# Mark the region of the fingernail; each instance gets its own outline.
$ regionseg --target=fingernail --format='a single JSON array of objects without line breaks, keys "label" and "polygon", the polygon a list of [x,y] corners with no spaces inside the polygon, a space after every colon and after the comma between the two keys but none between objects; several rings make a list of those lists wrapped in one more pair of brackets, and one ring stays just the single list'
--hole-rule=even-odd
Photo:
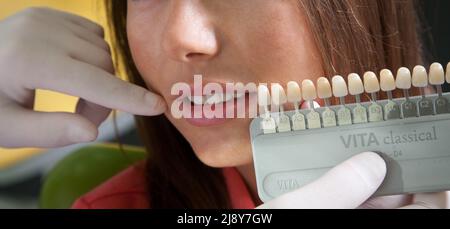
[{"label": "fingernail", "polygon": [[157,115],[161,114],[165,112],[167,108],[166,102],[163,99],[163,98],[152,93],[147,93],[145,97],[145,99],[150,109],[149,115]]}]

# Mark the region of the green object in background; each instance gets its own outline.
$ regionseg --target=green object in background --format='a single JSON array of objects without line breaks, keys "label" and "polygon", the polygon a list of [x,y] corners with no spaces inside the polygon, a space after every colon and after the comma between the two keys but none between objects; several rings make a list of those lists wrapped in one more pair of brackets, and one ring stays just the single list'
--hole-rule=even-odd
[{"label": "green object in background", "polygon": [[48,174],[45,178],[40,197],[40,208],[62,209],[66,208],[70,208],[76,199],[83,195],[124,169],[141,160],[145,159],[146,155],[144,148],[128,146],[124,146],[125,153],[121,151],[117,145],[93,145],[79,149],[60,161]]}]

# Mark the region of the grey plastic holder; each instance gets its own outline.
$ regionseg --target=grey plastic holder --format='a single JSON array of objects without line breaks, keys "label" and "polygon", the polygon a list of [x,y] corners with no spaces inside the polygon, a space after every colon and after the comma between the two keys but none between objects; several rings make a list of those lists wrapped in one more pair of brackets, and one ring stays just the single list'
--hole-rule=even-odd
[{"label": "grey plastic holder", "polygon": [[[407,193],[432,192],[450,190],[450,113],[369,123],[364,123],[333,127],[269,134],[263,134],[260,124],[262,119],[258,118],[254,119],[250,126],[251,141],[259,195],[262,201],[266,202],[282,194],[299,188],[324,175],[328,170],[355,155],[367,151],[378,152],[385,160],[387,164],[387,175],[383,183],[374,196],[390,195]],[[406,99],[401,98],[393,100],[400,106]],[[423,97],[412,97],[411,101],[418,102]],[[436,101],[437,95],[431,95],[426,98]],[[450,94],[444,94],[443,98],[450,102]],[[294,114],[294,110],[284,113],[290,117]],[[377,103],[384,106],[388,101],[378,101]],[[350,104],[345,106],[351,109],[356,105]],[[332,109],[336,111],[341,106],[333,106]],[[366,108],[372,103],[362,103]],[[299,110],[306,115],[309,110]],[[320,113],[324,108],[314,109]]]}]

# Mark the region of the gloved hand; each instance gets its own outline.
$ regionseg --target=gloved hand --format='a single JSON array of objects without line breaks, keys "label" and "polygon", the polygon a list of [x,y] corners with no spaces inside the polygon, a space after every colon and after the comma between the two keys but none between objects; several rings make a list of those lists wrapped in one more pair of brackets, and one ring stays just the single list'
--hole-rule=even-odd
[{"label": "gloved hand", "polygon": [[392,196],[380,197],[369,199],[382,183],[386,174],[386,165],[384,161],[377,153],[367,152],[355,156],[342,163],[334,168],[317,180],[299,189],[283,195],[268,202],[257,208],[286,208],[291,209],[308,208],[337,208],[341,209],[356,208],[449,208],[448,192],[423,194]]},{"label": "gloved hand", "polygon": [[[7,147],[54,147],[95,140],[97,136],[99,124],[104,121],[113,108],[140,115],[158,115],[165,111],[166,105],[160,97],[145,89],[121,80],[115,76],[109,46],[104,39],[104,32],[102,27],[82,17],[63,12],[45,8],[30,8],[14,15],[0,22],[0,146]],[[77,105],[76,113],[47,113],[33,111],[35,89],[46,89],[81,97]]]}]

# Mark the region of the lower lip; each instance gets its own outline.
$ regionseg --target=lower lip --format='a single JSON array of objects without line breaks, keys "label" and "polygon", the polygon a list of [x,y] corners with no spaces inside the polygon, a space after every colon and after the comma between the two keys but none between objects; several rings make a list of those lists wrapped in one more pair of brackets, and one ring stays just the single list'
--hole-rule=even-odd
[{"label": "lower lip", "polygon": [[[227,110],[234,110],[235,118],[237,113],[237,108],[238,106],[242,106],[242,103],[245,103],[246,110],[248,110],[248,104],[249,96],[247,93],[246,95],[240,98],[232,100],[233,102],[230,101],[219,104],[219,106],[223,106],[223,116],[224,118],[208,118],[204,117],[203,112],[203,106],[201,105],[192,105],[191,108],[191,117],[195,118],[186,118],[185,120],[189,123],[194,126],[200,127],[204,127],[215,126],[220,125],[224,123],[228,120],[233,119],[231,118],[225,118],[226,117]],[[194,117],[194,110],[201,111],[202,117],[198,118]]]}]

